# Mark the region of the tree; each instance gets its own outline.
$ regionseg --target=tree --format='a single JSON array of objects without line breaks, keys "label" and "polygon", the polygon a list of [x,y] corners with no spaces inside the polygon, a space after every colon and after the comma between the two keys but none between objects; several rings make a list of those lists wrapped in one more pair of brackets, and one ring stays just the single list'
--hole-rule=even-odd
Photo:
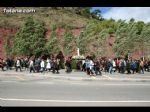
[{"label": "tree", "polygon": [[63,51],[59,51],[59,52],[56,57],[58,59],[60,59],[60,68],[64,69],[64,56],[62,52]]},{"label": "tree", "polygon": [[45,25],[44,23],[40,21],[36,22],[34,21],[32,17],[28,17],[25,21],[24,25],[20,29],[17,33],[16,36],[15,41],[14,39],[13,53],[17,55],[26,55],[31,56],[33,55],[38,56],[42,53],[44,49],[43,50],[45,43],[45,31],[46,33]]},{"label": "tree", "polygon": [[6,55],[9,56],[12,54],[11,39],[11,37],[6,39],[5,47]]},{"label": "tree", "polygon": [[83,54],[85,53],[87,49],[85,48],[87,48],[85,43],[86,43],[85,35],[83,31],[82,30],[78,38],[76,38],[77,47],[80,49],[80,53]]},{"label": "tree", "polygon": [[145,25],[143,21],[138,21],[137,24],[138,31],[137,34],[140,35],[143,29],[144,25]]},{"label": "tree", "polygon": [[51,34],[51,35],[47,43],[46,44],[46,48],[49,54],[57,53],[61,50],[60,49],[58,45],[57,35],[55,31],[54,30]]},{"label": "tree", "polygon": [[137,39],[135,39],[137,36],[137,31],[138,31],[136,26],[136,22],[135,24],[134,19],[131,19],[128,23],[128,24],[123,21],[121,21],[119,22],[119,26],[116,32],[116,37],[117,35],[114,48],[118,55],[121,56],[119,55],[124,55],[124,56],[128,54],[129,51],[132,52],[135,46],[135,40]]},{"label": "tree", "polygon": [[74,35],[71,33],[73,32],[67,31],[64,33],[64,51],[66,55],[70,55],[68,54],[72,53],[72,49],[73,51],[72,47],[73,49],[72,45],[74,41]]},{"label": "tree", "polygon": [[101,11],[102,10],[97,9],[91,12],[92,18],[99,20],[102,20]]},{"label": "tree", "polygon": [[118,21],[119,25],[119,26],[116,32],[117,37],[116,38],[115,47],[114,47],[118,55],[127,55],[129,51],[130,52],[134,52],[135,49],[138,49],[143,51],[143,49],[144,49],[147,42],[146,41],[145,35],[143,31],[144,31],[144,28],[146,32],[149,29],[145,27],[145,23],[141,21],[135,22],[135,21],[132,17],[128,23],[125,23],[125,21]]},{"label": "tree", "polygon": [[40,56],[43,52],[44,54],[45,49],[44,48],[46,42],[45,37],[46,28],[45,27],[45,23],[41,21],[39,21],[35,22],[35,24],[34,28],[35,28],[34,34],[34,38],[32,40],[32,44],[31,48],[34,49],[33,54],[36,56]]},{"label": "tree", "polygon": [[96,16],[100,17],[101,15],[101,11],[98,9],[95,10],[91,13],[94,14]]}]

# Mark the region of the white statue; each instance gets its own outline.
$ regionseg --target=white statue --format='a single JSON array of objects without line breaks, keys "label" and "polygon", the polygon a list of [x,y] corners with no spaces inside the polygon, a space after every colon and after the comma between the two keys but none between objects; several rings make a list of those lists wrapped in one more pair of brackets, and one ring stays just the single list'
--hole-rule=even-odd
[{"label": "white statue", "polygon": [[77,55],[80,56],[79,48],[77,48]]}]

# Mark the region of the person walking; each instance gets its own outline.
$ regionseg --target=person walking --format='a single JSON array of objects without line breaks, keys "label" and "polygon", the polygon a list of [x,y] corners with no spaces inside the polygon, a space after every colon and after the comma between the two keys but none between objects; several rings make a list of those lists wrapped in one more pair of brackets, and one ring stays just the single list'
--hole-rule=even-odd
[{"label": "person walking", "polygon": [[44,72],[45,68],[45,63],[43,59],[42,59],[40,64],[41,68],[41,73]]},{"label": "person walking", "polygon": [[11,70],[11,63],[10,58],[7,58],[6,61],[6,66],[7,70]]},{"label": "person walking", "polygon": [[19,68],[21,73],[22,70],[21,69],[21,62],[20,58],[17,58],[16,63],[16,72],[17,72]]},{"label": "person walking", "polygon": [[82,71],[85,72],[86,70],[86,65],[85,60],[82,60]]},{"label": "person walking", "polygon": [[109,70],[109,74],[112,74],[113,64],[112,65],[112,61],[113,60],[109,59],[108,64]]},{"label": "person walking", "polygon": [[34,62],[32,58],[29,62],[30,73],[33,71],[34,74],[35,72]]},{"label": "person walking", "polygon": [[140,61],[140,73],[143,74],[144,74],[144,63],[142,59]]},{"label": "person walking", "polygon": [[29,63],[29,61],[27,57],[24,59],[25,69],[27,71],[28,71]]},{"label": "person walking", "polygon": [[100,68],[100,62],[97,60],[95,63],[95,74],[98,75],[102,75]]},{"label": "person walking", "polygon": [[48,57],[47,59],[46,63],[47,62],[46,66],[46,70],[49,71],[51,70],[51,66],[50,59]]},{"label": "person walking", "polygon": [[60,64],[60,59],[57,58],[56,60],[55,69],[57,74],[59,74]]},{"label": "person walking", "polygon": [[88,57],[85,61],[86,69],[87,75],[90,75],[90,61]]},{"label": "person walking", "polygon": [[65,63],[66,71],[68,73],[70,73],[72,71],[71,60],[72,59],[68,58]]},{"label": "person walking", "polygon": [[127,60],[126,66],[127,74],[131,74],[130,68],[131,70],[131,64],[129,60]]},{"label": "person walking", "polygon": [[104,60],[103,66],[105,74],[107,73],[105,72],[109,72],[109,61],[108,60]]},{"label": "person walking", "polygon": [[123,59],[121,59],[120,66],[121,73],[124,74],[126,69],[126,61]]},{"label": "person walking", "polygon": [[113,72],[117,71],[116,70],[116,64],[115,60],[112,60],[113,69],[112,67]]},{"label": "person walking", "polygon": [[89,60],[90,72],[90,76],[94,76],[95,75],[94,72],[94,63],[92,59]]},{"label": "person walking", "polygon": [[131,61],[131,66],[132,74],[134,74],[135,73],[137,68],[136,61],[134,60],[135,61]]},{"label": "person walking", "polygon": [[150,60],[149,58],[147,64],[148,62],[148,72],[150,72]]},{"label": "person walking", "polygon": [[0,67],[2,70],[3,72],[4,70],[4,66],[3,59],[0,59]]},{"label": "person walking", "polygon": [[120,65],[120,59],[117,58],[115,62],[116,62],[116,72],[117,70],[119,74],[120,72],[120,68],[119,63]]}]

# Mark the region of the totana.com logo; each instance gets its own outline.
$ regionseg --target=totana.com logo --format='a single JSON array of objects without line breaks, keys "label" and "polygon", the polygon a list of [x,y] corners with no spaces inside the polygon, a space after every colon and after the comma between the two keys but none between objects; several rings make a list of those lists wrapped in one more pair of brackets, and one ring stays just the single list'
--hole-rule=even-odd
[{"label": "totana.com logo", "polygon": [[4,8],[3,11],[5,13],[13,13],[11,14],[16,13],[35,13],[37,11],[35,9],[31,8],[24,9],[16,8]]}]

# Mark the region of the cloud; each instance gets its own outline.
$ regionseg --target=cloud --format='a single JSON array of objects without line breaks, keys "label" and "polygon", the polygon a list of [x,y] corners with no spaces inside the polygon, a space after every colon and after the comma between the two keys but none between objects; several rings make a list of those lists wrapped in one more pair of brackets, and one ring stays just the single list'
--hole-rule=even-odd
[{"label": "cloud", "polygon": [[122,19],[125,20],[129,21],[132,17],[133,18],[137,21],[143,21],[147,23],[148,22],[150,22],[150,7],[114,7],[112,8],[101,16],[104,16],[102,17],[108,19],[112,18],[116,20]]}]

